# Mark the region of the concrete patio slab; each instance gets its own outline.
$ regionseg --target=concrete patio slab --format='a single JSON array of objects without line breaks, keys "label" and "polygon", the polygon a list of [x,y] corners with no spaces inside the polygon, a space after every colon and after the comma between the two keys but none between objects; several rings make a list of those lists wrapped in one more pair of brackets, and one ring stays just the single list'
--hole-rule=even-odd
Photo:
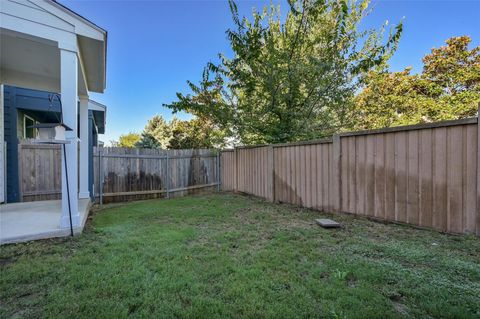
[{"label": "concrete patio slab", "polygon": [[[15,203],[0,205],[0,244],[15,243],[48,238],[70,236],[70,228],[64,229],[60,228],[61,204],[61,200],[50,200],[48,201],[42,201]],[[79,227],[74,228],[74,234],[78,234],[82,232],[88,215],[91,204],[89,199],[80,199],[78,204],[81,223]]]}]

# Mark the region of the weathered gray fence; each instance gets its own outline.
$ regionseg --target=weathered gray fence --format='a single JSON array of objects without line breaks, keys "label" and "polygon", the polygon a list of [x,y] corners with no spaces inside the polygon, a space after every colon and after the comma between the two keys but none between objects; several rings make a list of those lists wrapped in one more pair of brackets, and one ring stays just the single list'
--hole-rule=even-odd
[{"label": "weathered gray fence", "polygon": [[21,201],[29,201],[42,200],[59,199],[61,195],[61,150],[60,145],[34,144],[27,140],[23,140],[18,146],[20,197]]},{"label": "weathered gray fence", "polygon": [[[143,199],[178,196],[205,191],[219,189],[219,153],[215,151],[206,149],[196,150],[160,150],[125,148],[105,148],[99,147],[94,149],[93,160],[94,183],[93,188],[96,200],[103,202],[113,202]],[[22,201],[48,200],[61,198],[61,150],[60,145],[35,144],[30,141],[23,141],[19,144],[20,190]]]},{"label": "weathered gray fence", "polygon": [[220,180],[219,165],[219,153],[209,149],[189,150],[167,150],[124,148],[94,148],[94,155],[95,187],[94,193],[101,203],[108,202],[164,197],[180,196],[210,189],[218,189]]},{"label": "weathered gray fence", "polygon": [[251,147],[241,147],[222,152],[222,189],[248,193],[274,201],[290,203],[319,210],[345,212],[390,221],[406,223],[453,233],[473,233],[480,236],[480,131],[478,118],[467,119],[359,132],[344,133],[325,140],[297,143]]}]

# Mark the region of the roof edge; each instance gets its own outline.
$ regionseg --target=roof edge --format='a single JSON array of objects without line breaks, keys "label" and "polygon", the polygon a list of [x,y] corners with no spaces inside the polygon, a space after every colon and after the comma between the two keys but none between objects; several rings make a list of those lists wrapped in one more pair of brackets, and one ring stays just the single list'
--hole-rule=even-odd
[{"label": "roof edge", "polygon": [[105,38],[107,35],[107,30],[99,26],[88,19],[79,14],[66,6],[62,4],[57,0],[46,0],[56,6],[60,9],[64,11],[68,14],[74,16],[72,17],[78,18],[82,20],[98,31],[99,31],[105,34]]},{"label": "roof edge", "polygon": [[103,104],[93,100],[89,99],[88,100],[89,104],[93,104],[94,107],[91,108],[89,107],[90,110],[102,111],[106,112],[107,108],[107,106]]}]

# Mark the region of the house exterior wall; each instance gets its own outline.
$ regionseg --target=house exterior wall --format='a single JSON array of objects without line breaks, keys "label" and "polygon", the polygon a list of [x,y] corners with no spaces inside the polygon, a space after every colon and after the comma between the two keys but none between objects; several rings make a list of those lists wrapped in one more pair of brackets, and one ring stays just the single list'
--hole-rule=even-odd
[{"label": "house exterior wall", "polygon": [[6,167],[5,171],[6,175],[6,202],[15,202],[19,201],[19,190],[18,167],[18,150],[17,127],[17,112],[15,106],[15,88],[10,86],[4,86],[4,95],[3,99],[4,103],[4,138],[6,145]]},{"label": "house exterior wall", "polygon": [[16,202],[20,201],[18,155],[18,147],[19,139],[23,138],[24,134],[24,118],[25,112],[23,108],[32,110],[36,112],[49,109],[48,92],[24,89],[5,85],[3,98],[4,106],[3,117],[4,135],[4,139],[6,146],[5,166],[6,182],[6,202]]},{"label": "house exterior wall", "polygon": [[89,145],[88,149],[89,167],[88,174],[89,172],[89,188],[90,195],[93,200],[95,196],[93,182],[94,184],[94,171],[93,166],[94,168],[93,157],[93,148],[98,145],[98,135],[94,117],[93,112],[89,109],[88,115],[89,141],[88,145]]},{"label": "house exterior wall", "polygon": [[[65,138],[69,143],[64,144],[61,163],[62,209],[59,228],[66,228],[80,225],[80,217],[78,213],[78,200],[80,196],[88,196],[86,178],[79,179],[83,182],[78,184],[79,176],[88,177],[86,152],[88,139],[85,135],[82,143],[78,145],[77,130],[78,100],[81,96],[88,98],[90,92],[103,93],[106,83],[106,60],[107,32],[54,0],[0,0],[0,42],[4,44],[0,50],[0,83],[20,87],[57,92],[62,95],[62,122],[73,129],[66,132]],[[24,105],[29,102],[38,108],[39,104],[35,99],[35,93],[21,100],[19,93],[21,89],[16,88],[12,103],[4,114],[3,124],[9,123],[10,128],[7,145],[8,149],[7,156],[7,184],[9,201],[18,201],[20,196],[18,170],[18,132],[22,125],[18,121],[18,109],[22,109],[27,115],[34,110]],[[82,112],[83,133],[89,116]],[[48,114],[47,110],[43,108],[34,111],[36,115]],[[48,103],[48,99],[40,98],[41,102]],[[82,157],[81,166],[78,160],[79,153]],[[27,163],[33,160],[24,157]],[[82,191],[79,195],[80,185]],[[79,151],[79,146],[84,150]]]},{"label": "house exterior wall", "polygon": [[[6,198],[7,202],[17,202],[21,201],[20,194],[20,188],[18,158],[18,148],[19,138],[23,138],[23,115],[27,114],[39,122],[48,121],[48,114],[52,117],[51,111],[60,111],[58,103],[51,106],[48,97],[50,92],[19,88],[5,85],[4,90],[3,99],[4,105],[2,114],[3,118],[2,122],[4,129],[4,139],[6,142]],[[95,120],[91,110],[89,112],[89,163],[93,166],[93,146],[96,146],[98,140]],[[93,170],[89,170],[89,185],[93,184]],[[93,190],[89,188],[91,195]]]}]

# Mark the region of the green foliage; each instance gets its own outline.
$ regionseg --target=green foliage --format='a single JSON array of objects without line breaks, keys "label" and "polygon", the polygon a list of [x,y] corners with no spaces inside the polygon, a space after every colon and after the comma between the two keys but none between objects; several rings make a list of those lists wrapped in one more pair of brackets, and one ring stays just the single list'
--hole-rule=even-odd
[{"label": "green foliage", "polygon": [[224,135],[220,130],[215,127],[208,121],[198,118],[187,121],[182,121],[175,118],[170,122],[171,136],[168,148],[175,149],[188,149],[211,148],[221,148],[225,146]]},{"label": "green foliage", "polygon": [[424,65],[423,72],[417,75],[411,75],[411,67],[403,71],[390,73],[383,69],[369,72],[365,79],[366,86],[356,98],[356,111],[353,117],[358,119],[353,128],[360,129],[367,129],[420,123],[463,118],[475,116],[480,100],[480,47],[468,49],[471,39],[466,36],[449,38],[444,46],[432,49],[431,53],[423,58]]},{"label": "green foliage", "polygon": [[142,133],[140,141],[136,145],[137,147],[148,148],[179,149],[219,148],[225,146],[225,134],[207,120],[196,118],[189,120],[180,120],[175,118],[168,122],[163,119],[163,117],[157,115],[149,120]]},{"label": "green foliage", "polygon": [[138,143],[139,142],[141,138],[140,134],[134,133],[135,132],[131,132],[129,133],[120,135],[118,143],[116,143],[116,146],[120,147],[124,147],[129,148],[135,147],[136,143]]},{"label": "green foliage", "polygon": [[0,250],[0,318],[309,318],[478,318],[480,314],[480,239],[473,237],[450,235],[398,225],[388,225],[349,215],[335,215],[335,219],[342,223],[342,229],[322,229],[312,222],[316,218],[332,218],[333,215],[287,205],[280,205],[238,195],[219,194],[215,195],[144,201],[112,205],[94,213],[83,234],[73,238],[55,239],[3,246]]},{"label": "green foliage", "polygon": [[167,149],[169,144],[170,136],[170,128],[168,123],[160,115],[156,115],[148,121],[141,135],[142,136],[141,140],[137,143],[137,147],[148,148],[158,148]]},{"label": "green foliage", "polygon": [[359,31],[359,25],[368,13],[369,0],[355,1],[339,0],[312,0],[296,1],[292,0],[285,21],[280,18],[280,7],[264,7],[263,12],[253,11],[253,19],[241,18],[233,1],[229,1],[235,28],[226,31],[233,54],[232,59],[220,53],[218,64],[209,63],[205,69],[199,86],[188,81],[192,94],[177,93],[178,100],[166,106],[176,111],[186,111],[208,119],[244,143],[271,143],[301,140],[328,135],[349,124],[353,97],[360,84],[360,80],[365,72],[385,62],[395,50],[402,30],[402,24],[391,30],[387,39],[382,40],[386,29]]},{"label": "green foliage", "polygon": [[342,281],[346,279],[348,274],[348,272],[344,271],[343,271],[336,269],[333,273],[333,277],[339,280],[343,280]]},{"label": "green foliage", "polygon": [[147,133],[143,132],[142,132],[140,141],[136,143],[136,147],[141,148],[148,148],[150,149],[163,148],[159,142],[155,138],[155,137]]}]

